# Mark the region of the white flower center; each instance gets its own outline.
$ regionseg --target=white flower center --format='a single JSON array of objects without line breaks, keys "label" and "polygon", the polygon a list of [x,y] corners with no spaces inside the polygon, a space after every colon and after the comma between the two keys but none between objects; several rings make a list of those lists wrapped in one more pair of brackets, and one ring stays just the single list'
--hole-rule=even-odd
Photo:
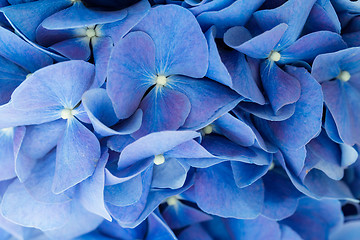
[{"label": "white flower center", "polygon": [[351,77],[350,73],[347,71],[341,71],[339,75],[338,74],[337,78],[345,82],[349,81]]},{"label": "white flower center", "polygon": [[170,206],[176,205],[178,201],[177,197],[173,196],[169,198],[166,200],[166,203]]},{"label": "white flower center", "polygon": [[89,28],[86,30],[86,34],[88,38],[96,37],[96,32],[94,28]]},{"label": "white flower center", "polygon": [[33,73],[30,73],[26,75],[26,79],[30,77],[32,74]]},{"label": "white flower center", "polygon": [[62,110],[61,113],[61,118],[64,119],[69,119],[73,117],[73,110],[71,109],[66,108]]},{"label": "white flower center", "polygon": [[163,86],[167,83],[167,79],[166,76],[162,75],[158,75],[156,78],[156,84],[162,86]]},{"label": "white flower center", "polygon": [[213,132],[213,128],[212,125],[210,125],[206,126],[204,129],[203,127],[203,132],[206,134],[211,134]]},{"label": "white flower center", "polygon": [[154,164],[159,165],[163,164],[165,161],[165,157],[161,154],[159,155],[157,155],[155,156],[153,162],[154,160]]},{"label": "white flower center", "polygon": [[271,163],[268,170],[270,171],[270,170],[274,169],[275,165],[274,162],[271,162]]},{"label": "white flower center", "polygon": [[272,51],[269,56],[269,59],[272,61],[276,62],[280,60],[281,56],[281,55],[280,53],[276,51]]},{"label": "white flower center", "polygon": [[13,134],[13,130],[15,130],[11,127],[7,128],[0,129],[0,132],[6,135],[8,135],[8,136]]}]

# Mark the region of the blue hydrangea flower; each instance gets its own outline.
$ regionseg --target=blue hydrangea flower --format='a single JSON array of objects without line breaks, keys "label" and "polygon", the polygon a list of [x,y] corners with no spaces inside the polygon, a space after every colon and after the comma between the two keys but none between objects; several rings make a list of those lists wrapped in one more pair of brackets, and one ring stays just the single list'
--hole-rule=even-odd
[{"label": "blue hydrangea flower", "polygon": [[[240,100],[236,93],[225,87],[208,79],[198,79],[204,77],[207,71],[208,63],[208,47],[204,36],[194,17],[186,9],[175,6],[160,6],[153,8],[147,16],[124,38],[115,46],[110,59],[108,73],[107,91],[114,105],[116,114],[120,119],[129,117],[138,107],[143,110],[144,114],[142,126],[135,136],[139,137],[151,132],[165,130],[175,130],[181,127],[186,128],[199,128],[236,105]],[[201,88],[202,94],[198,94],[197,90]],[[168,25],[159,24],[167,21]],[[181,23],[175,19],[182,19]]]},{"label": "blue hydrangea flower", "polygon": [[358,64],[360,48],[349,48],[344,50],[333,53],[324,54],[317,56],[314,62],[312,70],[312,76],[321,84],[324,95],[325,104],[328,110],[325,116],[325,128],[330,136],[335,141],[342,141],[347,144],[352,145],[360,143],[358,124],[358,100],[359,94],[358,85],[360,73],[360,68]]}]

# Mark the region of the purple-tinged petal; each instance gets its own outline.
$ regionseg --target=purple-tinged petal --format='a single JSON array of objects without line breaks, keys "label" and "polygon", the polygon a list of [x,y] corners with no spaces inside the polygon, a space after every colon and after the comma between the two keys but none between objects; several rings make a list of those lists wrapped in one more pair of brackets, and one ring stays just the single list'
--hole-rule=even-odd
[{"label": "purple-tinged petal", "polygon": [[289,26],[286,31],[277,45],[277,49],[281,50],[290,45],[297,39],[301,32],[309,14],[316,0],[301,1],[297,0],[289,0],[279,7],[274,9],[257,11],[254,15],[255,18],[260,27],[264,30],[268,30],[275,27],[281,23],[285,23]]},{"label": "purple-tinged petal", "polygon": [[31,41],[35,41],[36,29],[44,19],[60,10],[61,10],[71,5],[71,1],[65,0],[40,0],[42,1],[37,1],[21,4],[9,6],[1,9],[1,11],[9,21],[12,26],[26,36]]},{"label": "purple-tinged petal", "polygon": [[[81,61],[68,61],[66,62],[58,63],[41,69],[34,73],[15,90],[12,96],[12,102],[15,108],[31,113],[36,111],[43,114],[52,111],[58,110],[61,106],[69,108],[74,108],[79,102],[83,93],[90,87],[93,81],[94,70],[94,66],[89,63]],[[57,112],[59,119],[60,117],[60,111]]]},{"label": "purple-tinged petal", "polygon": [[295,112],[292,117],[284,121],[276,122],[268,122],[276,138],[276,141],[286,148],[297,149],[305,145],[320,132],[322,122],[323,100],[322,92],[320,86],[316,81],[305,69],[287,66],[286,71],[300,81],[301,89],[301,94],[299,99],[296,103]]},{"label": "purple-tinged petal", "polygon": [[187,163],[183,163],[174,158],[168,158],[170,159],[166,159],[164,163],[160,165],[154,165],[153,170],[152,188],[165,188],[176,189],[180,188],[184,185],[187,175],[187,173],[190,167]]},{"label": "purple-tinged petal", "polygon": [[206,76],[207,77],[229,87],[232,87],[232,83],[230,74],[221,60],[215,41],[215,35],[216,29],[215,27],[211,27],[205,34],[209,48],[209,66],[207,71]]},{"label": "purple-tinged petal", "polygon": [[301,91],[301,86],[298,79],[283,70],[275,63],[271,61],[265,61],[261,66],[261,77],[263,86],[266,93],[269,99],[271,106],[276,114],[281,108],[285,106],[296,102],[299,100]]},{"label": "purple-tinged petal", "polygon": [[143,114],[142,124],[139,130],[132,135],[137,138],[141,137],[152,132],[157,132],[167,130],[177,130],[182,126],[189,115],[191,107],[188,97],[184,94],[178,91],[174,90],[170,88],[159,86],[161,87],[157,86],[148,93],[142,101],[140,105],[140,109],[142,109],[144,116]]},{"label": "purple-tinged petal", "polygon": [[[272,29],[252,38],[246,42],[242,43],[242,41],[238,42],[238,41],[234,35],[234,32],[228,32],[229,35],[225,34],[224,39],[225,43],[229,46],[249,56],[254,58],[263,59],[268,58],[272,50],[274,50],[284,33],[288,29],[288,25],[284,24],[280,24],[272,28]],[[242,34],[242,31],[238,33],[238,34]],[[238,38],[242,38],[239,35]]]},{"label": "purple-tinged petal", "polygon": [[334,52],[346,48],[346,43],[342,39],[340,35],[332,32],[326,31],[319,31],[317,32],[308,34],[304,36],[299,39],[293,44],[287,48],[281,51],[281,57],[279,63],[284,64],[292,63],[300,60],[307,61],[311,62],[317,55],[330,52]]},{"label": "purple-tinged petal", "polygon": [[105,207],[104,200],[104,195],[105,173],[105,166],[107,162],[109,155],[107,151],[102,154],[102,155],[98,162],[97,166],[93,175],[79,184],[77,188],[76,197],[82,205],[86,210],[102,217],[109,221],[112,219]]},{"label": "purple-tinged petal", "polygon": [[148,217],[148,230],[146,238],[147,240],[156,239],[177,240],[177,238],[170,228],[164,221],[155,214],[151,213]]},{"label": "purple-tinged petal", "polygon": [[60,193],[84,180],[93,174],[100,157],[100,145],[95,135],[79,122],[76,118],[68,120],[66,129],[63,136],[58,142],[56,158],[56,168],[54,177],[53,188],[54,193]]},{"label": "purple-tinged petal", "polygon": [[155,84],[155,47],[152,39],[146,34],[142,32],[132,32],[125,37],[120,41],[116,45],[113,50],[109,62],[107,88],[107,92],[114,106],[115,112],[120,119],[126,118],[133,114],[138,107],[140,102],[148,88]]},{"label": "purple-tinged petal", "polygon": [[48,65],[52,64],[53,60],[49,56],[35,48],[30,45],[23,40],[15,34],[4,28],[0,27],[0,41],[7,44],[0,44],[0,55],[5,58],[18,65],[30,72],[34,72],[39,69]]},{"label": "purple-tinged petal", "polygon": [[197,209],[186,205],[181,202],[174,197],[170,197],[168,203],[169,204],[162,213],[162,215],[165,220],[171,229],[178,229],[191,225],[201,222],[210,220],[213,218],[212,217]]},{"label": "purple-tinged petal", "polygon": [[59,42],[49,47],[51,49],[70,59],[75,60],[82,60],[86,61],[90,58],[91,54],[90,45],[90,39],[86,37],[81,37],[83,38],[74,38]]},{"label": "purple-tinged petal", "polygon": [[[202,31],[194,16],[186,9],[175,5],[162,5],[151,9],[147,16],[137,25],[134,27],[133,31],[137,31],[139,30],[148,33],[153,40],[156,47],[155,52],[156,60],[156,72],[167,76],[177,74],[197,78],[201,78],[205,76],[208,66],[208,48],[206,40]],[[181,22],[177,20],[181,18]]]},{"label": "purple-tinged petal", "polygon": [[253,72],[250,65],[253,63],[247,62],[244,55],[236,51],[232,51],[230,52],[222,52],[222,58],[231,76],[232,80],[232,89],[233,89],[242,96],[254,102],[262,105],[265,104],[265,99],[254,77]]},{"label": "purple-tinged petal", "polygon": [[[29,194],[24,186],[16,179],[9,187],[3,197],[1,204],[1,211],[3,216],[7,219],[22,226],[31,227],[35,227],[40,229],[44,231],[47,230],[59,228],[66,224],[70,216],[70,211],[71,207],[69,202],[63,203],[53,204],[49,204],[41,203],[37,201]],[[20,209],[19,206],[23,206]]]},{"label": "purple-tinged petal", "polygon": [[238,188],[235,182],[229,165],[225,163],[219,164],[206,169],[199,169],[196,173],[195,186],[196,201],[199,207],[204,211],[208,213],[218,215],[224,217],[232,217],[246,219],[257,217],[260,213],[263,205],[264,195],[263,183],[260,180],[245,188]]},{"label": "purple-tinged petal", "polygon": [[228,113],[226,114],[214,121],[215,129],[216,132],[218,132],[226,137],[235,143],[236,143],[242,146],[251,146],[254,144],[255,140],[255,134],[249,126],[243,121],[232,116],[232,115]]},{"label": "purple-tinged petal", "polygon": [[119,21],[126,17],[127,13],[127,10],[109,11],[101,11],[95,10],[85,7],[82,2],[75,2],[72,6],[65,9],[49,16],[41,23],[42,27],[55,30],[58,29],[79,28],[93,25],[98,24],[103,24],[111,22]]},{"label": "purple-tinged petal", "polygon": [[141,160],[151,157],[153,158],[156,155],[163,154],[166,152],[183,143],[199,136],[199,133],[192,131],[163,131],[149,134],[141,138],[125,147],[121,153],[118,164],[119,168],[125,168],[131,166]]},{"label": "purple-tinged petal", "polygon": [[263,208],[262,215],[274,220],[278,221],[286,218],[290,216],[294,213],[296,209],[298,204],[298,200],[302,195],[293,185],[284,172],[275,172],[276,170],[273,171],[269,171],[263,178],[265,193],[264,207]]},{"label": "purple-tinged petal", "polygon": [[181,76],[173,76],[169,82],[174,89],[181,92],[186,95],[190,102],[191,106],[190,112],[182,128],[187,129],[193,129],[197,130],[206,126],[222,115],[234,108],[243,98],[229,88],[209,79],[193,79]]}]

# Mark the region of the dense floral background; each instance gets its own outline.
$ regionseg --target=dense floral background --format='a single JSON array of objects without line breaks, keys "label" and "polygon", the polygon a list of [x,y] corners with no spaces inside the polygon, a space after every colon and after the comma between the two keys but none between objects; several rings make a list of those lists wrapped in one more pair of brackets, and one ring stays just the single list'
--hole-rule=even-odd
[{"label": "dense floral background", "polygon": [[360,142],[360,0],[88,0],[0,0],[0,239],[110,240],[152,239],[209,240],[213,239],[268,240],[356,240],[360,239],[360,161],[358,157]]}]

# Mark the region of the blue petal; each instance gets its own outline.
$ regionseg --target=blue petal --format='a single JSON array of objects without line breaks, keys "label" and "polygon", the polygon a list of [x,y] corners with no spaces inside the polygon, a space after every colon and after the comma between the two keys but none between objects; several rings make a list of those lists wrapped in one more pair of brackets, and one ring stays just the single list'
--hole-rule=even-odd
[{"label": "blue petal", "polygon": [[[206,75],[208,64],[208,48],[206,40],[194,16],[187,9],[174,5],[162,5],[151,9],[147,16],[132,30],[135,31],[143,31],[150,35],[155,44],[156,68],[157,73],[162,74],[167,76],[177,74],[196,78],[200,78]],[[177,20],[181,18],[181,22]]]},{"label": "blue petal", "polygon": [[241,188],[249,186],[258,180],[267,173],[268,170],[270,165],[265,165],[261,166],[253,164],[249,164],[236,161],[231,161],[231,166],[234,177],[237,187]]},{"label": "blue petal", "polygon": [[170,159],[166,159],[164,163],[160,165],[154,165],[154,167],[152,183],[151,187],[154,188],[165,188],[176,189],[180,188],[184,185],[187,175],[187,173],[190,167],[188,164],[181,163],[181,162],[174,158],[168,158]]},{"label": "blue petal", "polygon": [[132,133],[140,128],[142,117],[142,111],[138,110],[133,116],[115,130],[111,129],[110,127],[115,125],[119,120],[116,115],[114,111],[112,103],[106,92],[106,90],[101,88],[92,89],[84,93],[82,97],[82,103],[88,115],[93,126],[95,131],[102,136],[107,136],[119,134],[128,134]]},{"label": "blue petal", "polygon": [[93,174],[100,157],[100,145],[95,135],[79,122],[76,118],[68,120],[66,129],[63,136],[58,142],[56,158],[56,168],[53,185],[53,191],[56,193],[60,193],[84,180]]},{"label": "blue petal", "polygon": [[268,30],[276,26],[281,23],[285,23],[289,26],[284,35],[277,45],[280,50],[292,44],[297,39],[301,32],[308,16],[316,0],[303,1],[295,0],[289,0],[279,7],[274,9],[266,10],[262,10],[253,14],[257,22],[264,30]]},{"label": "blue petal", "polygon": [[293,185],[286,175],[281,172],[269,171],[263,178],[264,185],[265,189],[265,197],[264,206],[262,214],[267,217],[274,220],[281,220],[286,218],[292,215],[295,211],[298,205],[298,200],[302,195]]},{"label": "blue petal", "polygon": [[201,222],[210,220],[213,218],[212,217],[197,209],[186,205],[181,202],[182,201],[176,200],[175,204],[167,206],[163,212],[162,211],[162,215],[171,229],[178,229]]},{"label": "blue petal", "polygon": [[32,171],[30,176],[26,180],[23,184],[26,189],[31,196],[37,201],[44,203],[56,204],[69,202],[71,199],[63,193],[61,194],[54,194],[51,190],[51,186],[52,186],[55,169],[56,155],[55,151],[53,151],[48,154],[42,159],[37,162]]},{"label": "blue petal", "polygon": [[0,154],[1,158],[0,163],[0,181],[10,179],[16,177],[15,170],[15,159],[14,146],[13,142],[14,136],[15,133],[13,128],[9,128],[7,129],[0,129]]},{"label": "blue petal", "polygon": [[263,86],[275,114],[283,107],[290,104],[294,103],[299,100],[300,95],[301,91],[301,85],[298,79],[281,69],[278,65],[271,61],[265,61],[261,66],[261,77]]},{"label": "blue petal", "polygon": [[149,87],[155,84],[155,47],[152,39],[146,34],[142,32],[133,32],[124,37],[114,48],[109,61],[108,72],[107,91],[109,96],[112,101],[117,115],[120,119],[129,117],[138,107],[142,98]]},{"label": "blue petal", "polygon": [[215,42],[215,36],[216,28],[212,27],[205,34],[209,48],[209,66],[207,71],[206,76],[207,77],[227,86],[231,87],[232,85],[231,77],[228,71],[225,66],[222,62]]},{"label": "blue petal", "polygon": [[360,221],[351,221],[344,224],[344,225],[339,228],[338,228],[333,232],[331,234],[329,239],[332,240],[344,240],[342,239],[351,240],[357,240],[358,237],[360,233]]},{"label": "blue petal", "polygon": [[245,219],[257,217],[260,213],[263,205],[264,193],[263,185],[261,180],[245,188],[238,188],[231,173],[230,167],[226,164],[219,164],[206,169],[199,169],[196,174],[195,185],[196,202],[201,209],[206,212],[224,217],[232,217]]},{"label": "blue petal", "polygon": [[178,145],[199,136],[199,133],[192,131],[165,131],[161,132],[152,133],[141,138],[125,147],[120,156],[119,162],[118,164],[119,168],[125,168],[131,166],[136,163],[142,160],[156,155],[163,154],[168,151],[169,151]]},{"label": "blue petal", "polygon": [[71,5],[71,2],[67,0],[43,0],[21,4],[9,6],[1,9],[1,10],[14,28],[17,29],[32,41],[35,41],[35,34],[37,28],[44,19],[60,10],[65,8]]},{"label": "blue petal", "polygon": [[334,52],[346,48],[346,43],[342,40],[341,36],[335,33],[326,31],[318,31],[320,32],[311,33],[302,37],[289,47],[281,51],[281,57],[279,63],[284,64],[292,63],[301,60],[308,61],[312,61],[317,55],[329,52]]},{"label": "blue petal", "polygon": [[223,31],[228,28],[232,26],[243,26],[249,20],[252,15],[266,0],[255,0],[250,2],[242,1],[235,1],[229,6],[222,9],[213,9],[209,11],[205,11],[197,16],[197,19],[202,27],[206,29],[213,25],[222,30]]},{"label": "blue petal", "polygon": [[279,225],[276,221],[269,220],[267,217],[260,216],[255,219],[248,220],[238,219],[226,219],[226,225],[229,229],[231,236],[241,236],[241,239],[251,240],[272,239],[280,239],[281,234],[280,230]]},{"label": "blue petal", "polygon": [[60,118],[60,111],[57,110],[61,107],[74,108],[79,102],[83,93],[90,87],[93,81],[94,69],[94,65],[81,61],[68,61],[66,62],[58,63],[41,69],[33,74],[18,87],[14,92],[12,96],[12,101],[15,108],[26,112],[43,114],[52,111],[56,110],[59,118]]},{"label": "blue petal", "polygon": [[29,44],[13,33],[9,31],[4,28],[0,27],[0,41],[7,44],[0,44],[0,55],[30,72],[34,72],[39,69],[48,65],[52,64],[53,60],[49,56],[44,53],[33,47]]},{"label": "blue petal", "polygon": [[52,230],[45,231],[44,234],[53,239],[72,239],[79,236],[94,230],[98,227],[103,220],[103,218],[89,212],[84,209],[80,204],[73,200],[70,211],[71,213],[66,220],[67,220],[66,224],[60,228]]},{"label": "blue petal", "polygon": [[102,155],[98,162],[97,166],[93,175],[79,184],[77,189],[76,196],[79,201],[86,210],[90,212],[98,215],[104,218],[109,221],[111,221],[111,217],[107,211],[105,207],[104,200],[104,195],[105,173],[105,166],[107,162],[109,155],[106,150]]},{"label": "blue petal", "polygon": [[191,107],[189,115],[182,128],[191,129],[199,129],[206,126],[217,118],[234,108],[243,98],[229,88],[209,79],[193,79],[181,76],[173,76],[169,82],[172,87],[186,95],[190,101]]},{"label": "blue petal", "polygon": [[235,143],[236,143],[242,146],[251,146],[254,144],[255,140],[255,135],[251,128],[244,122],[243,121],[232,116],[232,115],[228,113],[214,121],[215,129],[215,130],[229,139]]},{"label": "blue petal", "polygon": [[55,30],[58,29],[79,28],[92,25],[99,24],[103,24],[111,22],[119,21],[126,17],[127,13],[127,10],[109,11],[101,11],[95,10],[85,7],[82,2],[75,2],[73,5],[46,18],[42,23],[42,27]]},{"label": "blue petal", "polygon": [[[236,39],[234,32],[230,32],[224,36],[224,40],[227,45],[251,57],[260,59],[264,59],[268,57],[273,49],[277,46],[281,38],[289,26],[285,24],[280,24],[275,26],[271,29],[243,43],[241,40],[240,42]],[[237,32],[238,34],[242,34],[242,32]],[[241,35],[236,38],[242,38]]]},{"label": "blue petal", "polygon": [[42,158],[52,149],[57,145],[58,140],[64,132],[65,128],[66,121],[60,120],[55,121],[38,125],[32,125],[26,127],[26,132],[23,141],[22,141],[20,150],[15,161],[15,170],[18,177],[21,182],[25,181],[30,174],[33,167],[38,159]]},{"label": "blue petal", "polygon": [[86,37],[83,37],[79,38],[73,38],[59,42],[49,47],[51,49],[70,59],[75,60],[82,60],[86,61],[90,58],[91,54],[90,43],[90,39]]},{"label": "blue petal", "polygon": [[145,178],[143,173],[142,175],[138,175],[129,180],[115,185],[107,186],[105,187],[104,196],[106,202],[112,205],[121,207],[128,206],[134,204],[140,200],[141,195],[142,195],[144,190],[143,189],[144,180]]},{"label": "blue petal", "polygon": [[176,240],[177,239],[175,235],[166,223],[157,216],[156,214],[152,213],[151,213],[148,218],[148,227],[149,229],[147,234],[146,239],[150,240],[153,239],[164,239],[168,240],[172,239]]},{"label": "blue petal", "polygon": [[294,214],[290,217],[282,221],[293,229],[304,239],[328,239],[330,232],[337,226],[342,223],[343,219],[343,215],[341,211],[341,206],[339,201],[335,200],[325,200],[319,201],[309,198],[304,198],[299,201],[299,206]]},{"label": "blue petal", "polygon": [[244,55],[236,51],[226,53],[222,53],[222,58],[226,66],[230,73],[232,80],[232,88],[242,96],[256,103],[261,104],[265,104],[265,99],[258,85],[259,83],[256,81],[258,76],[257,72],[253,72],[252,65],[258,64],[253,61],[247,62]]},{"label": "blue petal", "polygon": [[178,91],[174,90],[169,87],[157,86],[149,92],[142,101],[140,105],[140,110],[141,108],[144,114],[142,121],[142,124],[139,130],[132,135],[137,138],[138,138],[152,132],[157,132],[167,130],[177,130],[183,125],[189,114],[191,107],[189,100],[186,95]]},{"label": "blue petal", "polygon": [[[1,208],[2,214],[5,218],[10,220],[22,226],[31,227],[35,227],[40,229],[44,231],[47,230],[59,228],[66,224],[70,216],[70,211],[71,207],[69,202],[57,204],[51,204],[41,203],[33,198],[28,192],[24,186],[16,179],[9,187],[6,192],[2,199]],[[20,209],[19,206],[23,206]]]}]

